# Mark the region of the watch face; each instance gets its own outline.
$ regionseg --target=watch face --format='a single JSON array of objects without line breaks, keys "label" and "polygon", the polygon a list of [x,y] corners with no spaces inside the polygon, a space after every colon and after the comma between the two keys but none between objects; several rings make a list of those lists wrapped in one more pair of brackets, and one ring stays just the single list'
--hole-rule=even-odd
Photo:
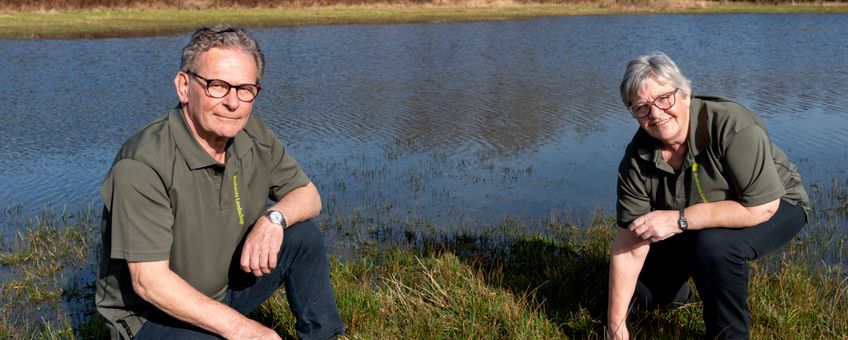
[{"label": "watch face", "polygon": [[272,223],[278,224],[282,224],[283,219],[283,215],[280,212],[276,211],[272,211],[269,215],[269,219],[270,219]]}]

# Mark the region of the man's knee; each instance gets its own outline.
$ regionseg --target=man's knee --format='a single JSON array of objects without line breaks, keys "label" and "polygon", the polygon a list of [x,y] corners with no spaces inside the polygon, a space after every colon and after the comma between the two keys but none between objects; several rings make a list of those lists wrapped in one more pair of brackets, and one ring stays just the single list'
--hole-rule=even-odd
[{"label": "man's knee", "polygon": [[319,227],[312,220],[308,220],[297,223],[286,229],[284,233],[284,251],[288,251],[295,250],[299,252],[304,252],[308,253],[317,252],[323,254],[325,250],[323,236]]}]

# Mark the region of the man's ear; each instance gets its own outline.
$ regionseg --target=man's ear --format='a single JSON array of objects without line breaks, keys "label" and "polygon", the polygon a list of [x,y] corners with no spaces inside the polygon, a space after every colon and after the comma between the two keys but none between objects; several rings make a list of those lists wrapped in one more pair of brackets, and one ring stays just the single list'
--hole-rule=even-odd
[{"label": "man's ear", "polygon": [[175,75],[174,82],[175,88],[179,99],[182,104],[186,104],[188,102],[188,98],[189,76],[184,72],[179,72]]}]

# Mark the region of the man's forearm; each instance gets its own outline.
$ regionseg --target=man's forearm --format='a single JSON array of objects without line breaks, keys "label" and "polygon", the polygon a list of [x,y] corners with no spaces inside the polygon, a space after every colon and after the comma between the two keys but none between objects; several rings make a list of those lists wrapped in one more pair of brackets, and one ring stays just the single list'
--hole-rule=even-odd
[{"label": "man's forearm", "polygon": [[169,269],[167,261],[160,262],[129,262],[130,271],[133,279],[133,287],[139,296],[170,316],[220,335],[226,338],[230,338],[241,333],[243,329],[266,328],[242,315],[230,307],[208,297],[198,291],[175,273]]}]

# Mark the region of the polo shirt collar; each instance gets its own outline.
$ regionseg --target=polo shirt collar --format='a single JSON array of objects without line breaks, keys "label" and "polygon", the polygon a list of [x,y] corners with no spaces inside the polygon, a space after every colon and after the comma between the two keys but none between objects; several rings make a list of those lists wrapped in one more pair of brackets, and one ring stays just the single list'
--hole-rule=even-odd
[{"label": "polo shirt collar", "polygon": [[[689,140],[687,154],[684,160],[683,166],[686,167],[690,166],[694,157],[707,148],[710,142],[709,124],[707,122],[709,118],[706,107],[703,101],[693,95],[690,101],[690,107],[689,132],[687,137]],[[675,172],[668,164],[662,160],[661,151],[662,145],[660,141],[652,137],[640,127],[636,137],[638,147],[637,152],[639,157],[646,161],[654,164],[656,168],[672,173]]]},{"label": "polo shirt collar", "polygon": [[[188,122],[185,119],[183,111],[179,104],[177,107],[170,111],[168,119],[171,132],[174,137],[178,150],[186,161],[187,165],[193,170],[216,165],[218,164],[199,144],[188,126]],[[246,133],[242,129],[229,144],[227,148],[227,163],[232,163],[234,157],[241,158],[246,152],[250,150],[252,145]]]},{"label": "polo shirt collar", "polygon": [[660,152],[662,145],[659,141],[648,134],[645,130],[640,127],[636,134],[637,150],[639,157],[646,161],[656,163],[658,166],[661,162],[661,156]]}]

